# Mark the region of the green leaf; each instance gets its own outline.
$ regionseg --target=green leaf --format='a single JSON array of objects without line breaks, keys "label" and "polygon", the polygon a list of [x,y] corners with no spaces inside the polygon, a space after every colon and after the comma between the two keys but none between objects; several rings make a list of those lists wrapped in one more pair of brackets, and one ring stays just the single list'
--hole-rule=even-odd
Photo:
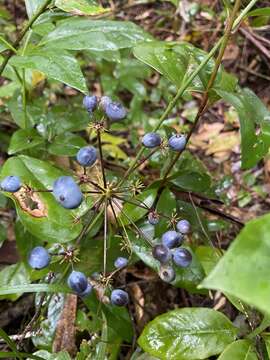
[{"label": "green leaf", "polygon": [[71,358],[67,351],[63,351],[56,353],[54,353],[52,354],[45,350],[40,350],[34,353],[34,355],[36,355],[40,357],[45,360],[71,360]]},{"label": "green leaf", "polygon": [[[67,242],[73,240],[80,232],[82,225],[74,222],[74,216],[79,213],[83,205],[79,208],[71,211],[63,208],[56,201],[51,193],[41,192],[43,193],[35,193],[38,198],[31,198],[28,195],[27,200],[19,202],[18,198],[16,194],[4,193],[15,202],[16,208],[21,221],[28,231],[43,241],[54,242]],[[50,163],[26,156],[20,155],[20,156],[11,158],[6,161],[1,172],[1,177],[12,175],[16,175],[20,177],[23,183],[29,185],[35,189],[52,189],[53,182],[59,177],[65,174],[62,171],[54,167]],[[38,207],[39,201],[39,208],[45,209],[38,212],[37,216],[31,211]],[[24,208],[21,207],[23,203]]]},{"label": "green leaf", "polygon": [[[159,41],[153,41],[151,42],[137,45],[134,50],[134,54],[137,58],[150,66],[163,75],[174,84],[178,87],[180,87],[185,79],[194,72],[194,68],[197,68],[200,63],[206,58],[207,53],[199,49],[188,43],[165,42]],[[201,91],[205,89],[213,69],[214,65],[214,61],[210,60],[204,68],[203,68],[187,90],[190,91]],[[230,75],[225,73],[222,68],[219,72],[213,88],[216,89],[221,88],[228,91],[232,91],[236,84],[236,79]]]},{"label": "green leaf", "polygon": [[264,340],[268,356],[269,358],[270,356],[270,334],[268,333],[262,336],[262,337]]},{"label": "green leaf", "polygon": [[247,18],[249,16],[270,16],[270,7],[262,7],[264,8],[259,8],[251,11],[247,14]]},{"label": "green leaf", "polygon": [[2,245],[5,240],[6,240],[7,236],[7,232],[5,227],[0,223],[0,249]]},{"label": "green leaf", "polygon": [[45,45],[50,48],[77,50],[91,50],[95,51],[116,50],[126,48],[130,48],[143,41],[151,40],[153,38],[141,28],[131,22],[125,21],[93,20],[77,18],[62,21],[57,26],[55,30],[51,32],[41,41],[41,45]]},{"label": "green leaf", "polygon": [[70,133],[65,133],[55,137],[52,143],[48,146],[48,151],[52,154],[60,156],[75,156],[80,148],[87,145],[86,141],[80,136]]},{"label": "green leaf", "polygon": [[66,286],[62,284],[30,284],[26,283],[28,284],[14,285],[0,285],[0,294],[1,296],[6,295],[22,293],[33,293],[37,292],[37,293],[41,292],[54,293],[66,293],[70,292],[70,289]]},{"label": "green leaf", "polygon": [[[19,286],[28,282],[29,282],[29,278],[27,270],[24,264],[22,263],[19,263],[5,267],[3,270],[0,271],[0,289],[4,288],[6,287],[11,288],[15,286]],[[6,296],[1,296],[4,295],[0,290],[0,300],[3,299],[8,299],[13,301],[17,300],[20,296],[22,292],[18,290],[17,292],[13,292],[7,293],[5,293],[10,295]]]},{"label": "green leaf", "polygon": [[252,343],[247,340],[238,340],[229,345],[218,358],[218,360],[231,360],[235,359],[240,360],[257,360],[258,358],[255,351],[254,346]]},{"label": "green leaf", "polygon": [[106,12],[107,10],[105,9],[96,2],[98,1],[92,0],[56,0],[54,5],[64,11],[69,12],[75,15],[97,15]]},{"label": "green leaf", "polygon": [[[247,169],[255,166],[262,157],[267,154],[270,144],[270,112],[261,101],[251,90],[247,89],[240,90],[239,88],[238,92],[233,94],[222,90],[217,91],[221,97],[235,108],[239,115],[241,130],[241,152],[242,168]],[[260,131],[257,135],[256,125],[260,126]]]},{"label": "green leaf", "polygon": [[8,152],[9,155],[12,155],[18,152],[35,147],[44,143],[44,139],[39,135],[35,129],[20,129],[13,133],[13,134],[11,138],[9,147]]},{"label": "green leaf", "polygon": [[39,8],[42,4],[43,5],[45,0],[25,0],[25,4],[28,17],[29,18],[31,18],[36,12]]},{"label": "green leaf", "polygon": [[[255,220],[249,221],[231,245],[226,253],[221,259],[213,270],[203,282],[200,286],[201,288],[216,289],[235,296],[246,303],[259,309],[270,315],[269,307],[270,287],[269,279],[270,275],[269,261],[270,233],[270,215],[266,215]],[[252,292],[250,285],[252,283]]]},{"label": "green leaf", "polygon": [[17,358],[21,360],[22,358],[21,354],[20,353],[17,349],[17,346],[14,342],[2,328],[0,328],[0,335],[3,340],[4,338],[4,340],[9,347],[16,355]]},{"label": "green leaf", "polygon": [[222,352],[226,346],[233,342],[236,336],[236,329],[228,318],[221,313],[211,309],[203,308],[183,308],[168,312],[157,317],[146,326],[139,338],[138,342],[142,349],[152,355],[165,360],[184,360],[205,359],[213,355],[216,355]]},{"label": "green leaf", "polygon": [[157,212],[163,215],[160,219],[159,223],[155,226],[154,225],[155,233],[155,237],[161,237],[161,236],[164,232],[168,230],[168,224],[172,215],[176,213],[176,200],[174,195],[170,190],[166,188],[162,193],[156,207]]},{"label": "green leaf", "polygon": [[73,56],[66,52],[62,51],[60,52],[55,50],[50,52],[48,49],[37,49],[30,52],[23,56],[13,56],[11,60],[10,59],[10,64],[18,68],[28,69],[32,69],[40,71],[50,78],[52,78],[68,85],[86,94],[88,92],[84,77],[82,73],[79,65],[77,61]]}]

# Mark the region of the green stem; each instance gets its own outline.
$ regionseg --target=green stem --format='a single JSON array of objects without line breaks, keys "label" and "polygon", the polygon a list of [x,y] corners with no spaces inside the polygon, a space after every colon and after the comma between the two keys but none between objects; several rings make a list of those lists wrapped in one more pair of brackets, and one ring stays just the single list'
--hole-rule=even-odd
[{"label": "green stem", "polygon": [[11,50],[12,50],[16,55],[17,51],[12,45],[13,44],[11,44],[1,36],[0,37],[0,42],[2,42],[4,44]]},{"label": "green stem", "polygon": [[[18,36],[18,38],[16,40],[12,45],[15,51],[17,49],[21,41],[24,37],[27,32],[38,18],[47,8],[49,4],[50,4],[52,0],[45,0],[44,4],[40,6],[40,7],[37,11],[32,17],[26,25],[22,30]],[[13,50],[9,50],[2,63],[0,67],[0,76],[1,76],[9,60],[13,55]]]},{"label": "green stem", "polygon": [[104,236],[103,253],[103,275],[106,276],[106,272],[107,258],[107,229],[108,225],[107,216],[107,209],[108,201],[106,198],[104,205]]}]

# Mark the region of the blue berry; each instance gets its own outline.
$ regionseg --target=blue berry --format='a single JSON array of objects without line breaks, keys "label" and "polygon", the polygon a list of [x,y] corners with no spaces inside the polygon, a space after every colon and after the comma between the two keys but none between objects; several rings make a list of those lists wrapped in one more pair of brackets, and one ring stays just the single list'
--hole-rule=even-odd
[{"label": "blue berry", "polygon": [[53,194],[56,199],[64,208],[69,209],[73,209],[79,207],[81,203],[83,200],[83,196],[79,186],[76,184],[72,177],[68,176],[61,176],[54,182],[53,187]]},{"label": "blue berry", "polygon": [[122,104],[115,102],[108,102],[105,107],[105,112],[108,117],[111,121],[118,121],[123,119],[126,117],[127,113],[125,109]]},{"label": "blue berry", "polygon": [[30,253],[28,257],[28,262],[31,267],[38,270],[45,268],[49,265],[51,258],[48,252],[45,248],[41,246],[36,246],[38,247],[33,248]]},{"label": "blue berry", "polygon": [[67,280],[68,286],[75,292],[80,295],[82,295],[87,289],[89,284],[86,276],[82,272],[76,271],[72,271]]},{"label": "blue berry", "polygon": [[102,96],[99,103],[100,107],[104,110],[102,111],[105,111],[106,107],[109,103],[112,103],[112,99],[110,97],[106,96]]},{"label": "blue berry", "polygon": [[150,148],[154,148],[160,146],[162,141],[160,135],[156,133],[152,132],[153,133],[148,133],[144,135],[142,139],[142,143],[145,147]]},{"label": "blue berry", "polygon": [[115,260],[114,265],[117,268],[122,268],[126,266],[127,266],[128,262],[128,261],[129,260],[124,257],[119,257]]},{"label": "blue berry", "polygon": [[159,277],[164,281],[169,283],[175,280],[176,275],[174,269],[170,266],[161,266],[159,273]]},{"label": "blue berry", "polygon": [[157,213],[153,211],[149,213],[148,216],[148,220],[151,225],[157,225],[159,222],[159,217],[158,213]]},{"label": "blue berry", "polygon": [[171,253],[169,249],[169,248],[162,244],[161,244],[154,246],[152,250],[152,254],[155,259],[162,263],[167,263],[171,258]]},{"label": "blue berry", "polygon": [[88,283],[87,288],[81,293],[79,293],[80,297],[84,298],[88,296],[92,291],[92,285]]},{"label": "blue berry", "polygon": [[184,150],[186,145],[186,137],[183,135],[177,134],[170,137],[168,143],[170,148],[175,151],[179,151],[179,152]]},{"label": "blue berry", "polygon": [[173,254],[173,261],[177,266],[186,268],[187,267],[191,264],[192,260],[192,255],[189,250],[188,250],[184,248],[179,248],[175,250]]},{"label": "blue berry", "polygon": [[129,298],[128,293],[123,290],[119,289],[116,289],[112,291],[111,296],[111,302],[113,305],[120,306],[124,306],[128,304],[129,300]]},{"label": "blue berry", "polygon": [[91,112],[94,111],[97,105],[98,101],[96,96],[85,96],[83,100],[83,104],[85,108],[86,108],[89,113],[93,113]]},{"label": "blue berry", "polygon": [[177,224],[176,226],[179,232],[183,234],[186,234],[190,232],[191,225],[190,224],[188,220],[180,220]]},{"label": "blue berry", "polygon": [[76,158],[79,164],[85,167],[93,165],[97,159],[97,150],[92,146],[85,146],[79,150],[76,156]]},{"label": "blue berry", "polygon": [[170,249],[174,248],[181,245],[183,241],[183,235],[178,232],[174,231],[175,230],[171,230],[166,232],[162,235],[162,241],[163,245],[164,245]]},{"label": "blue berry", "polygon": [[15,176],[7,176],[1,181],[0,188],[4,191],[8,192],[12,192],[13,193],[18,191],[21,187],[21,182],[19,177]]}]

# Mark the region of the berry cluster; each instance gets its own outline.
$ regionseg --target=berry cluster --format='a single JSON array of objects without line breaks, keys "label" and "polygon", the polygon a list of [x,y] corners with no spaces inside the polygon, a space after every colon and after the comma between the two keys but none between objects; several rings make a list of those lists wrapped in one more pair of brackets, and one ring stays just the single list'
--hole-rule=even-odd
[{"label": "berry cluster", "polygon": [[[95,96],[85,96],[83,100],[83,105],[91,116],[95,115],[100,118],[100,122],[95,122],[93,128],[97,131],[98,149],[91,145],[83,147],[76,153],[76,162],[84,168],[84,175],[79,177],[79,181],[75,181],[72,176],[61,176],[54,181],[52,189],[40,190],[33,190],[28,186],[22,184],[21,179],[17,176],[8,176],[1,181],[0,186],[0,190],[12,193],[14,193],[22,189],[25,191],[42,191],[51,192],[57,202],[66,209],[75,209],[79,207],[83,201],[84,197],[84,193],[91,193],[99,194],[101,200],[99,206],[105,198],[105,202],[110,204],[114,203],[117,207],[116,199],[129,202],[134,204],[131,199],[119,197],[122,193],[124,195],[130,190],[135,189],[135,193],[139,189],[138,185],[120,191],[119,184],[116,185],[107,183],[103,165],[100,134],[104,126],[104,119],[108,125],[112,122],[121,121],[126,117],[127,113],[125,109],[120,103],[114,102],[107,96],[103,96],[99,98]],[[161,279],[167,282],[172,282],[175,278],[175,272],[172,266],[172,263],[183,268],[189,266],[192,260],[192,255],[187,249],[180,247],[184,240],[184,236],[190,232],[190,223],[186,220],[181,220],[176,225],[177,231],[173,230],[169,230],[162,235],[161,243],[155,246],[151,243],[153,257],[161,263],[160,274]],[[73,252],[64,254],[64,260],[70,261],[72,265],[72,270],[67,279],[68,286],[78,295],[82,297],[89,296],[95,284],[82,273],[73,269]],[[60,253],[53,254],[42,246],[36,246],[30,253],[28,259],[29,264],[33,269],[40,270],[49,266],[53,255],[60,255]],[[142,139],[143,146],[147,148],[158,148],[164,143],[159,134],[155,132],[151,132],[144,135]],[[174,134],[168,139],[168,147],[172,150],[179,152],[184,151],[186,144],[186,139],[184,135]],[[87,169],[93,166],[100,157],[100,164],[103,175],[103,184],[98,184],[92,181],[91,178],[87,173]],[[111,303],[118,306],[122,306],[127,304],[129,300],[128,293],[120,289],[116,289],[111,292]],[[158,214],[154,208],[147,208],[148,212],[148,220],[150,224],[157,225],[162,214]],[[128,265],[128,259],[123,257],[119,257],[115,260],[114,265],[117,271],[122,269]],[[90,184],[95,187],[95,191],[84,191],[81,187],[82,184]],[[105,270],[103,276],[106,278]]]},{"label": "berry cluster", "polygon": [[[171,262],[177,266],[182,268],[186,268],[191,264],[192,260],[192,255],[189,250],[181,247],[184,240],[184,236],[190,232],[190,223],[186,220],[180,220],[176,225],[177,231],[173,230],[169,230],[163,234],[161,240],[161,244],[158,244],[153,247],[152,252],[153,257],[160,262],[161,266],[159,274],[161,279],[166,282],[172,282],[175,278],[175,272],[172,266],[171,267]],[[149,216],[149,222],[153,225],[152,217]],[[155,224],[157,224],[156,219],[155,220]]]}]

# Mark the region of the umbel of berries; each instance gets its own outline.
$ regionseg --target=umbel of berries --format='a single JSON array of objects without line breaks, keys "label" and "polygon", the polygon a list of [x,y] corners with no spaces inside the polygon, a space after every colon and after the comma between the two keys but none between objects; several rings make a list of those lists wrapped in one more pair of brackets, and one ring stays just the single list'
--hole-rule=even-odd
[{"label": "umbel of berries", "polygon": [[152,250],[152,253],[153,257],[161,263],[166,263],[170,261],[171,257],[171,253],[169,249],[169,248],[162,244],[158,244],[160,245],[155,245]]},{"label": "umbel of berries", "polygon": [[54,182],[53,187],[53,194],[55,198],[64,208],[69,209],[74,209],[80,206],[81,203],[83,199],[83,196],[79,186],[76,184],[72,177],[68,176],[61,176]]},{"label": "umbel of berries", "polygon": [[185,268],[189,266],[191,264],[192,260],[192,255],[189,250],[188,250],[184,248],[177,248],[173,253],[173,261],[177,266]]},{"label": "umbel of berries", "polygon": [[51,260],[51,258],[48,252],[45,248],[41,246],[36,246],[38,247],[33,248],[30,253],[28,257],[28,262],[29,264],[33,269],[40,270],[47,267],[49,264]]},{"label": "umbel of berries", "polygon": [[173,230],[172,230],[165,232],[162,236],[162,241],[163,245],[170,249],[174,248],[181,245],[183,241],[183,235],[180,233]]},{"label": "umbel of berries", "polygon": [[19,177],[11,175],[12,176],[8,176],[3,179],[0,184],[0,189],[4,191],[13,193],[18,191],[21,187],[21,181]]}]

